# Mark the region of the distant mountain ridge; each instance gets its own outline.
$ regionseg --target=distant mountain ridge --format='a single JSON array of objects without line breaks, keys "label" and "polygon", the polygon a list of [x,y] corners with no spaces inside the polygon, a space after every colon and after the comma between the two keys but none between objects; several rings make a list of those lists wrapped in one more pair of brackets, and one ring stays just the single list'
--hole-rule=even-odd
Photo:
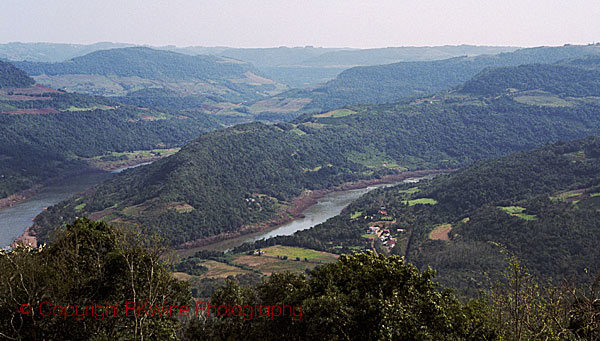
[{"label": "distant mountain ridge", "polygon": [[[170,51],[188,55],[211,55],[235,59],[250,62],[271,78],[289,86],[298,88],[317,85],[333,78],[343,70],[353,66],[386,64],[395,62],[431,60],[442,59],[465,55],[493,54],[514,51],[517,47],[507,47],[459,45],[460,46],[400,47],[374,48],[368,49],[342,48],[326,48],[309,46],[299,47],[250,48],[213,47],[191,46],[187,47],[165,46],[150,47],[154,49]],[[52,62],[61,62],[99,50],[127,47],[134,46],[130,44],[100,43],[89,45],[37,43],[10,43],[0,45],[0,57],[13,61]]]},{"label": "distant mountain ridge", "polygon": [[275,100],[284,101],[291,99],[304,99],[306,104],[300,109],[301,111],[316,112],[334,109],[348,105],[373,103],[396,102],[407,98],[421,96],[452,88],[465,82],[486,68],[538,63],[553,63],[570,58],[576,58],[594,54],[600,54],[600,44],[581,46],[571,45],[559,47],[544,47],[520,49],[514,52],[468,57],[458,57],[444,60],[415,62],[404,62],[385,65],[358,67],[352,68],[344,71],[334,79],[319,87],[303,90],[293,90],[274,96],[271,102]]},{"label": "distant mountain ridge", "polygon": [[130,92],[148,88],[164,88],[172,90],[182,95],[194,95],[213,96],[222,100],[238,102],[263,98],[281,86],[261,75],[258,70],[246,62],[215,56],[191,56],[169,51],[158,50],[145,47],[130,47],[97,51],[61,63],[13,62],[18,66],[34,77],[38,82],[52,87],[87,93],[124,96]]}]

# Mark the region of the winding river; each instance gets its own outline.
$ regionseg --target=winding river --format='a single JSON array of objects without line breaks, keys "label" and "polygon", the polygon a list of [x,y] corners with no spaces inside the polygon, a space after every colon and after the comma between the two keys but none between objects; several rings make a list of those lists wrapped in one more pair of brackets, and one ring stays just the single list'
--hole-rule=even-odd
[{"label": "winding river", "polygon": [[82,173],[54,183],[43,188],[31,198],[8,208],[0,210],[0,248],[8,247],[15,239],[21,235],[26,228],[32,225],[32,219],[40,213],[45,208],[51,206],[104,181],[126,169],[140,166],[148,163],[125,167],[110,171],[101,171]]},{"label": "winding river", "polygon": [[304,217],[295,219],[287,223],[273,228],[266,231],[262,231],[226,240],[202,247],[180,251],[184,255],[190,255],[201,249],[210,250],[227,251],[246,242],[251,242],[277,236],[293,235],[297,231],[305,230],[322,223],[331,218],[341,213],[341,211],[351,203],[363,195],[377,188],[393,186],[401,183],[418,182],[421,178],[409,178],[399,182],[388,184],[382,184],[372,185],[364,188],[332,192],[318,199],[317,203],[303,211]]},{"label": "winding river", "polygon": [[[45,187],[28,200],[18,203],[12,207],[0,210],[0,248],[6,247],[15,239],[21,235],[26,228],[32,225],[32,219],[44,209],[85,190],[90,187],[98,184],[125,169],[140,166],[140,165],[121,168],[110,172],[93,172],[81,174]],[[246,242],[250,242],[265,238],[286,235],[291,235],[298,231],[307,229],[324,222],[328,219],[341,213],[344,208],[364,194],[376,188],[396,185],[394,184],[381,184],[369,186],[365,188],[332,192],[319,199],[316,204],[306,209],[303,213],[304,217],[296,219],[290,222],[272,229],[242,236],[211,245],[205,248],[216,250],[226,250]],[[405,179],[403,182],[415,182],[419,179]]]}]

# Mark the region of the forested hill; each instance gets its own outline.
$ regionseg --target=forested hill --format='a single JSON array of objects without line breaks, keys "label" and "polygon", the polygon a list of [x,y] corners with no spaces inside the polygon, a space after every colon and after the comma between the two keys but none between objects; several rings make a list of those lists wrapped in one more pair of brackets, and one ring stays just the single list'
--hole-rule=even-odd
[{"label": "forested hill", "polygon": [[[515,67],[504,67],[485,70],[472,79],[468,81],[460,88],[460,92],[482,95],[496,95],[511,91],[542,90],[565,96],[579,97],[594,96],[600,96],[600,69],[552,64],[535,64],[533,65],[523,65]],[[590,65],[577,62],[580,60],[572,60],[570,65]]]},{"label": "forested hill", "polygon": [[214,77],[242,76],[245,72],[256,71],[249,63],[225,59],[209,55],[192,56],[171,52],[142,47],[129,47],[96,51],[83,56],[74,58],[68,61],[55,63],[25,62],[16,62],[15,64],[23,69],[31,75],[36,76],[42,75],[89,74],[127,76],[137,76],[143,78],[159,80],[179,80],[202,79],[207,80]]},{"label": "forested hill", "polygon": [[25,87],[33,85],[36,82],[26,74],[26,73],[7,62],[0,60],[0,88],[11,87]]},{"label": "forested hill", "polygon": [[585,280],[585,269],[598,269],[600,254],[597,246],[600,241],[598,222],[600,218],[600,137],[591,137],[585,139],[558,143],[492,160],[482,161],[454,173],[416,184],[409,184],[373,191],[350,205],[342,214],[315,228],[298,233],[295,237],[284,237],[262,243],[263,245],[278,244],[298,246],[335,252],[356,248],[370,248],[370,240],[363,236],[370,225],[388,228],[398,243],[391,249],[377,240],[375,246],[380,252],[404,255],[410,261],[422,267],[430,265],[438,270],[440,280],[466,293],[475,295],[500,277],[506,256],[516,256],[529,268],[542,278],[558,280],[565,277],[575,281]]},{"label": "forested hill", "polygon": [[38,82],[50,86],[75,91],[105,95],[125,95],[133,91],[148,88],[168,88],[182,95],[199,95],[214,96],[231,101],[241,101],[261,98],[282,86],[262,76],[258,70],[248,63],[228,58],[204,55],[194,56],[143,47],[129,47],[97,51],[60,63],[22,62],[14,63],[34,77]]},{"label": "forested hill", "polygon": [[595,97],[573,98],[547,93],[542,96],[524,91],[515,91],[502,96],[477,96],[459,93],[446,93],[397,104],[357,106],[304,117],[294,122],[268,126],[260,124],[233,127],[224,131],[206,134],[170,158],[124,174],[79,198],[74,198],[51,208],[35,219],[42,240],[51,229],[75,216],[88,215],[93,218],[120,222],[127,221],[146,226],[150,232],[161,232],[173,244],[240,230],[245,225],[276,218],[275,211],[289,207],[289,199],[307,189],[327,188],[345,181],[375,177],[407,169],[452,168],[467,166],[480,159],[495,157],[553,142],[600,134],[600,102]]},{"label": "forested hill", "polygon": [[564,59],[580,57],[591,54],[600,54],[600,45],[575,46],[567,45],[560,47],[544,47],[521,49],[514,52],[468,57],[460,57],[437,61],[403,62],[384,65],[357,67],[346,70],[335,78],[322,86],[301,91],[292,91],[276,95],[273,100],[288,101],[292,98],[300,98],[304,99],[303,111],[315,111],[328,110],[352,104],[395,102],[406,98],[430,94],[457,86],[473,77],[487,67],[515,66],[524,64],[543,63],[553,63]]}]

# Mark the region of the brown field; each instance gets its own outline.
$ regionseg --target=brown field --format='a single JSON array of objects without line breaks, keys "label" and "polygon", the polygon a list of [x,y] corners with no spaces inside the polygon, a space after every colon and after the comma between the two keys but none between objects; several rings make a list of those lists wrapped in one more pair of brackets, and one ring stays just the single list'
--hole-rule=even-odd
[{"label": "brown field", "polygon": [[310,103],[311,99],[309,98],[277,98],[272,98],[266,99],[257,102],[250,107],[251,112],[255,113],[266,112],[275,112],[284,113],[295,112],[303,108],[306,104]]},{"label": "brown field", "polygon": [[4,112],[2,113],[5,114],[11,114],[15,115],[26,114],[40,115],[49,114],[55,114],[59,113],[59,111],[53,108],[44,108],[42,109],[20,109],[12,111]]},{"label": "brown field", "polygon": [[301,273],[308,269],[312,269],[318,265],[318,264],[310,262],[298,261],[290,259],[285,260],[267,256],[242,255],[235,258],[234,263],[251,267],[261,272],[266,275],[271,275],[272,273],[289,271],[295,273]]},{"label": "brown field", "polygon": [[434,229],[434,230],[430,232],[429,237],[430,239],[435,240],[440,240],[449,241],[449,233],[452,229],[452,225],[450,224],[443,224],[438,226]]},{"label": "brown field", "polygon": [[204,262],[203,261],[202,265],[207,267],[209,270],[200,277],[209,278],[225,278],[231,275],[234,276],[239,274],[243,274],[250,273],[249,271],[233,266],[223,263],[212,260],[208,260]]}]

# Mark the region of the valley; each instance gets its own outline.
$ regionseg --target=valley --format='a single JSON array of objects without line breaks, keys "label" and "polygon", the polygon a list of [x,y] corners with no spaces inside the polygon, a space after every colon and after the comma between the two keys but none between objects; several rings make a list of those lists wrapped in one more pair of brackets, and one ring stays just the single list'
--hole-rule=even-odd
[{"label": "valley", "polygon": [[[333,339],[434,339],[522,339],[582,333],[573,316],[598,313],[596,307],[574,294],[589,284],[600,256],[596,246],[600,241],[600,44],[523,48],[471,45],[369,49],[300,47],[296,48],[152,47],[109,43],[92,45],[0,44],[0,54],[13,60],[0,62],[0,225],[0,311],[14,317],[14,302],[36,302],[48,296],[83,306],[86,302],[149,298],[157,306],[167,298],[181,306],[195,298],[221,303],[273,305],[283,301],[306,306],[306,321],[203,318],[184,322],[161,315],[150,328],[144,317],[133,322],[159,332],[151,337],[195,339],[205,334],[217,339],[236,339],[235,333],[270,339],[275,331],[306,340],[334,334]],[[127,331],[132,322],[120,319],[88,321],[83,329],[73,321],[38,321],[35,315],[21,320],[38,324],[58,338],[75,339],[96,327],[100,336],[123,335],[110,324]],[[515,338],[502,314],[511,311],[513,296],[528,302],[534,321],[524,335]],[[20,274],[22,288],[5,279]],[[0,334],[12,323],[0,318]],[[15,327],[11,335],[23,334]]]}]

